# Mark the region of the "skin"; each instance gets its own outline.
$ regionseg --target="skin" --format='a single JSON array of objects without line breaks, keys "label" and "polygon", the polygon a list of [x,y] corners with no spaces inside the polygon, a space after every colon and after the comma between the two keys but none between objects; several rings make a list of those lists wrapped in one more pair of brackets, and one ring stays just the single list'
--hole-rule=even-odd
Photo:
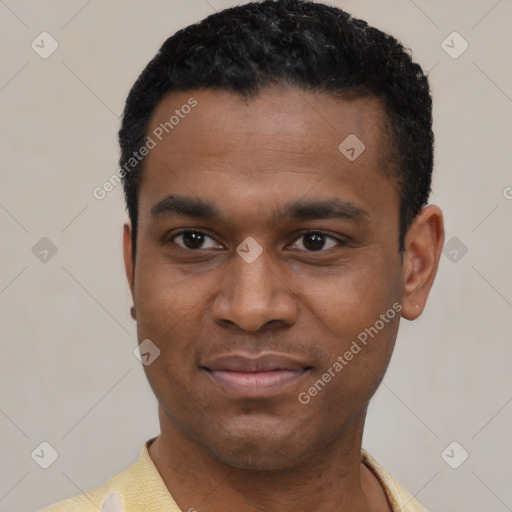
[{"label": "skin", "polygon": [[[412,321],[421,314],[436,273],[444,237],[442,213],[435,205],[424,208],[407,233],[404,253],[399,252],[399,201],[392,161],[388,157],[384,109],[375,97],[345,100],[274,85],[247,102],[226,91],[196,91],[166,95],[152,116],[148,135],[193,96],[199,104],[147,156],[140,190],[136,264],[132,258],[131,225],[124,226],[124,251],[126,271],[135,306],[139,341],[151,339],[162,353],[145,371],[159,403],[161,434],[150,447],[150,455],[180,509],[204,512],[308,510],[313,512],[391,510],[377,478],[361,463],[361,441],[368,403],[384,375],[393,350],[401,315],[395,315],[307,405],[298,400],[299,393],[308,390],[350,347],[353,340],[395,304],[402,305],[401,316]],[[237,353],[254,356],[273,351],[293,358],[305,368],[297,379],[267,396],[242,396],[216,382],[203,367],[218,355]],[[286,215],[289,205],[338,199],[364,212],[357,216],[297,218]],[[153,207],[169,195],[209,201],[218,211],[218,217],[202,217],[152,213]],[[353,163],[340,153],[338,146],[352,132],[365,144],[365,150]],[[250,235],[260,244],[263,253],[249,264],[235,250]],[[190,247],[190,235],[180,237],[179,231],[186,228],[207,234],[200,249]],[[328,233],[316,246],[311,244],[311,231]]]}]

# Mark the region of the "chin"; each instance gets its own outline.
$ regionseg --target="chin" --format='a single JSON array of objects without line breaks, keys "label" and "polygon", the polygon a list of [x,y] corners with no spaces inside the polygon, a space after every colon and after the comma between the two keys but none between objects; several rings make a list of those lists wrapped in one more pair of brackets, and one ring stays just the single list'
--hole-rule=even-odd
[{"label": "chin", "polygon": [[283,446],[281,442],[274,444],[267,439],[259,442],[253,442],[245,440],[238,443],[230,441],[228,446],[223,447],[217,446],[215,450],[210,450],[214,457],[230,467],[242,470],[259,472],[268,471],[277,471],[288,470],[296,467],[303,463],[307,458],[304,454],[296,452],[296,446],[289,449]]},{"label": "chin", "polygon": [[274,425],[270,428],[249,428],[238,429],[228,428],[223,431],[217,432],[218,439],[200,440],[204,447],[218,460],[231,467],[244,470],[257,471],[273,471],[286,470],[297,467],[311,459],[318,450],[304,438],[304,430],[284,428],[283,424]]}]

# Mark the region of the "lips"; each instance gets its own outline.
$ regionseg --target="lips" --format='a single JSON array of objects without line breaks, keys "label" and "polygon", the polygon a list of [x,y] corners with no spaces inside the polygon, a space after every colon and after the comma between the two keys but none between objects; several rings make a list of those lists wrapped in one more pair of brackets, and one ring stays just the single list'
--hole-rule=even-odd
[{"label": "lips", "polygon": [[309,371],[310,367],[303,361],[297,358],[285,355],[273,353],[267,353],[256,356],[245,354],[232,354],[216,357],[201,366],[215,383],[231,394],[249,397],[260,397],[269,396],[281,393],[299,380]]}]

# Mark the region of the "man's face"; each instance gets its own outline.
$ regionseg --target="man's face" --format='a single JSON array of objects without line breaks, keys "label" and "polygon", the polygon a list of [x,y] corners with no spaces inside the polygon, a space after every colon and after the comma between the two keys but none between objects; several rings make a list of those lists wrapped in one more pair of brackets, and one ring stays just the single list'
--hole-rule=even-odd
[{"label": "man's face", "polygon": [[[198,104],[161,139],[147,157],[139,197],[138,241],[133,291],[140,341],[150,339],[162,353],[145,371],[159,402],[167,427],[195,441],[216,458],[236,467],[268,469],[289,468],[304,461],[350,430],[350,424],[362,425],[368,402],[383,376],[394,346],[400,315],[388,313],[403,300],[402,262],[399,250],[399,199],[387,158],[388,152],[384,135],[385,115],[378,100],[367,98],[347,101],[282,87],[267,89],[247,103],[229,92],[203,91],[170,94],[159,104],[150,122],[149,135],[193,97]],[[351,144],[342,153],[338,145],[354,133],[366,148],[353,162],[362,146]]]}]

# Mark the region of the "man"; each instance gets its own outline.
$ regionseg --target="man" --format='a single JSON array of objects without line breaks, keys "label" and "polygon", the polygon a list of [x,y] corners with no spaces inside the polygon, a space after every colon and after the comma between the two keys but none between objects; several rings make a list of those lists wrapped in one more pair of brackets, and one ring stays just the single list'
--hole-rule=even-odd
[{"label": "man", "polygon": [[121,169],[130,220],[124,227],[124,258],[146,373],[159,404],[160,436],[145,443],[138,462],[100,488],[52,506],[45,511],[206,512],[257,511],[360,512],[425,510],[371,456],[360,449],[367,406],[383,377],[391,357],[401,317],[412,321],[422,313],[436,273],[444,236],[441,210],[428,205],[433,159],[431,100],[426,76],[396,40],[335,8],[299,0],[269,0],[227,9],[170,37],[134,84],[128,98],[120,131]]}]

